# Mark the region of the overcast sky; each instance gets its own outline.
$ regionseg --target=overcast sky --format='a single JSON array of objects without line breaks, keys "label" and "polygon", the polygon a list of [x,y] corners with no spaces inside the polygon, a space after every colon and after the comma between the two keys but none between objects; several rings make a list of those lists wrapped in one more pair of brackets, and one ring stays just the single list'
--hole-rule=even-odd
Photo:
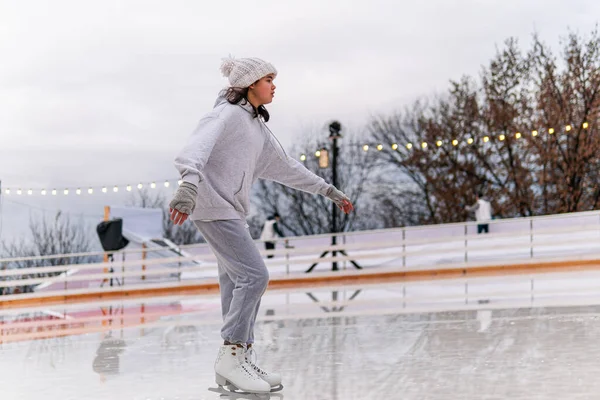
[{"label": "overcast sky", "polygon": [[[371,115],[399,109],[417,98],[443,92],[451,79],[477,74],[507,37],[516,36],[526,49],[535,30],[547,43],[558,49],[559,39],[571,29],[586,35],[594,28],[600,15],[600,2],[596,0],[481,0],[404,2],[395,0],[344,1],[304,0],[219,1],[79,0],[0,0],[0,177],[3,187],[41,188],[110,185],[177,177],[171,162],[200,117],[211,109],[217,92],[228,83],[219,73],[220,59],[230,54],[239,57],[261,57],[273,63],[279,71],[275,102],[269,106],[272,130],[288,148],[305,129],[319,129],[335,118],[358,132]],[[27,224],[27,211],[33,207],[49,210],[60,208],[101,215],[102,203],[121,202],[125,196],[85,200],[72,196],[56,199],[38,196],[3,199],[3,240],[11,237],[15,225]]]}]

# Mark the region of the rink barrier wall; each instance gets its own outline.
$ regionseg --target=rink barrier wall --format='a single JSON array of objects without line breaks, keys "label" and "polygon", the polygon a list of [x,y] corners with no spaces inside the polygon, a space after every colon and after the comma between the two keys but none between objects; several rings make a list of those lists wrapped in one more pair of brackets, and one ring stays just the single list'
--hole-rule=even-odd
[{"label": "rink barrier wall", "polygon": [[[285,241],[279,240],[278,249],[270,251],[262,250],[262,243],[257,241],[261,254],[276,256],[265,262],[271,273],[271,287],[314,285],[393,280],[412,280],[454,277],[469,274],[494,274],[599,268],[600,264],[600,211],[490,221],[490,235],[476,235],[477,223],[473,222],[294,237],[287,238],[291,247],[282,246]],[[206,244],[181,246],[190,256],[152,258],[152,249],[126,249],[114,254],[116,261],[79,264],[68,264],[69,258],[87,256],[105,256],[102,252],[0,259],[0,287],[6,294],[0,296],[0,307],[11,307],[17,305],[131,296],[154,296],[185,291],[216,291],[216,259]],[[66,261],[65,265],[24,268],[10,268],[18,263],[38,262]],[[339,263],[341,271],[324,274],[322,264]],[[34,293],[13,293],[23,286],[35,287]],[[303,273],[311,264],[319,262],[317,269],[311,274]],[[350,261],[358,262],[368,269],[360,271],[355,270]],[[332,236],[336,236],[338,244],[334,246],[330,244]],[[56,276],[42,276],[50,272]],[[329,251],[329,256],[318,256]],[[351,254],[343,256],[340,250]]]},{"label": "rink barrier wall", "polygon": [[[476,233],[479,222],[469,221],[460,223],[438,224],[372,230],[347,232],[288,237],[287,239],[295,241],[308,240],[329,239],[333,236],[344,238],[353,238],[368,235],[403,233],[408,237],[406,244],[430,243],[436,240],[441,241],[446,240],[450,236],[456,238],[457,233],[468,239],[476,239],[482,237]],[[529,234],[533,236],[541,230],[546,231],[554,230],[560,232],[562,228],[575,225],[572,221],[577,220],[584,221],[600,230],[600,210],[541,216],[503,219],[497,219],[489,221],[490,229],[492,233],[509,236],[515,233],[522,234]],[[45,260],[61,258],[90,257],[103,257],[108,253],[101,251],[86,252],[23,257],[0,258],[0,265],[7,262]],[[121,256],[165,251],[165,248],[141,248],[125,249],[115,253]],[[181,245],[177,249],[184,250],[203,249],[208,253],[210,249],[206,243]],[[281,253],[279,250],[269,251],[261,251],[264,255]],[[409,239],[413,234],[415,237],[428,238],[428,240],[421,240]],[[285,239],[278,238],[275,242],[283,243]],[[451,231],[451,236],[443,234]],[[259,240],[254,241],[258,243],[263,243]]]},{"label": "rink barrier wall", "polygon": [[[406,282],[456,279],[462,277],[468,277],[475,278],[492,276],[548,273],[555,272],[600,270],[600,259],[581,259],[576,261],[567,260],[548,262],[535,261],[518,264],[487,265],[466,267],[459,266],[436,269],[381,271],[330,273],[311,276],[301,276],[271,279],[269,283],[268,290],[287,288],[307,288],[324,287],[334,285],[350,285],[395,282]],[[219,289],[218,282],[215,280],[210,282],[187,282],[180,284],[140,285],[127,288],[122,287],[106,289],[101,291],[73,290],[68,292],[52,294],[43,294],[36,296],[12,295],[0,302],[0,309],[19,308],[44,304],[56,304],[91,301],[107,299],[137,298],[141,299],[177,295],[218,293]]]}]

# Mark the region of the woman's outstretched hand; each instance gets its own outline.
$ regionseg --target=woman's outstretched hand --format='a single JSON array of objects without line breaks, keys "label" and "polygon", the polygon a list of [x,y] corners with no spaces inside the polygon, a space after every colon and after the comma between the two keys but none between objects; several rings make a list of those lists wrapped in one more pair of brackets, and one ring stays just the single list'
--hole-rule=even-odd
[{"label": "woman's outstretched hand", "polygon": [[347,214],[354,210],[353,204],[348,197],[334,186],[331,184],[325,196],[335,203],[343,212]]},{"label": "woman's outstretched hand", "polygon": [[342,205],[337,204],[340,209],[346,214],[348,214],[354,210],[353,204],[352,204],[350,200],[344,200],[343,202],[342,200]]}]

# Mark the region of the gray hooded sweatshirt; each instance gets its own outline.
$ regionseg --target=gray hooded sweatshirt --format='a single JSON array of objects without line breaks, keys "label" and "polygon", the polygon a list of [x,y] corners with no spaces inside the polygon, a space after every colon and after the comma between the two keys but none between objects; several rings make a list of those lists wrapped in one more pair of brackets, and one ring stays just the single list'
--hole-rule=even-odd
[{"label": "gray hooded sweatshirt", "polygon": [[325,196],[329,186],[324,180],[311,172],[299,162],[288,156],[260,117],[254,118],[253,105],[243,101],[239,104],[230,104],[224,97],[219,97],[213,110],[202,118],[175,160],[175,165],[179,172],[183,181],[188,182],[198,187],[198,195],[195,209],[191,216],[191,220],[214,220],[245,219],[249,212],[251,186],[260,178],[277,182],[295,189]]}]

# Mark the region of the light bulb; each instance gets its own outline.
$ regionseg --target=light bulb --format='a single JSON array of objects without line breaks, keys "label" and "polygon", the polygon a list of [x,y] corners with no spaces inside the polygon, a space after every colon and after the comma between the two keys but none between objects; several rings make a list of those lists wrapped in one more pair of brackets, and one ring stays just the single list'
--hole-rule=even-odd
[{"label": "light bulb", "polygon": [[131,185],[127,185],[126,190],[130,192],[132,190],[132,186]]},{"label": "light bulb", "polygon": [[520,134],[522,133],[518,132],[515,134],[515,138],[518,139],[520,139],[522,135]]},{"label": "light bulb", "polygon": [[56,196],[57,194],[57,190],[55,189],[52,190],[52,195]]},{"label": "light bulb", "polygon": [[22,194],[22,190],[20,189],[17,190],[17,195],[21,195]]},{"label": "light bulb", "polygon": [[537,130],[533,130],[532,132],[532,136],[535,137],[538,135],[538,131]]},{"label": "light bulb", "polygon": [[506,137],[504,136],[506,135],[502,134],[499,136],[499,140],[502,141],[504,141]]},{"label": "light bulb", "polygon": [[315,154],[316,157],[320,157],[321,155],[321,151],[316,151]]},{"label": "light bulb", "polygon": [[468,137],[467,142],[470,146],[471,143],[472,145],[474,141],[472,138],[469,138]]},{"label": "light bulb", "polygon": [[79,195],[81,195],[81,191],[82,192],[80,188],[77,188],[76,190],[76,194]]},{"label": "light bulb", "polygon": [[410,150],[410,148],[411,150],[413,146],[412,143],[408,143],[406,146],[406,148]]},{"label": "light bulb", "polygon": [[88,190],[88,194],[93,194],[93,188],[89,188]]},{"label": "light bulb", "polygon": [[483,140],[485,143],[489,142],[490,138],[487,136],[486,135],[483,139]]},{"label": "light bulb", "polygon": [[5,194],[9,195],[11,191],[9,191],[11,190],[7,188],[6,190],[5,188]]},{"label": "light bulb", "polygon": [[152,189],[156,188],[156,183],[154,182],[152,182],[150,186]]},{"label": "light bulb", "polygon": [[554,128],[549,128],[548,133],[550,134],[554,134],[555,131]]},{"label": "light bulb", "polygon": [[167,189],[170,185],[171,184],[167,181],[166,182],[165,180],[164,185]]},{"label": "light bulb", "polygon": [[30,188],[27,192],[28,195],[32,195],[33,194],[33,190],[31,189]]},{"label": "light bulb", "polygon": [[45,191],[47,190],[43,189],[41,191],[41,195],[45,196],[47,192]]},{"label": "light bulb", "polygon": [[584,130],[585,129],[588,129],[589,125],[589,124],[588,122],[584,122],[582,126]]},{"label": "light bulb", "polygon": [[68,189],[64,189],[63,193],[64,195],[68,195],[69,194],[69,190]]},{"label": "light bulb", "polygon": [[113,192],[115,192],[115,193],[119,191],[117,190],[119,190],[117,186],[114,186],[113,188]]},{"label": "light bulb", "polygon": [[443,141],[442,140],[438,140],[437,142],[436,140],[436,144],[439,148],[440,147],[443,145]]},{"label": "light bulb", "polygon": [[427,148],[428,144],[426,142],[422,142],[421,145],[422,148],[425,149]]},{"label": "light bulb", "polygon": [[377,150],[380,151],[383,149],[383,145],[382,144],[378,144],[377,146]]},{"label": "light bulb", "polygon": [[103,193],[107,193],[107,188],[106,187],[102,187],[102,191]]},{"label": "light bulb", "polygon": [[363,146],[363,149],[366,153],[369,149],[369,145],[366,144]]},{"label": "light bulb", "polygon": [[392,147],[393,150],[397,150],[398,148],[398,144],[394,143],[393,143],[391,147]]},{"label": "light bulb", "polygon": [[452,145],[454,146],[457,146],[459,142],[457,139],[455,139],[452,141]]},{"label": "light bulb", "polygon": [[137,186],[138,189],[142,189],[143,188],[143,184],[141,183],[140,182]]},{"label": "light bulb", "polygon": [[300,159],[302,161],[306,161],[306,156],[305,154],[301,154]]}]

